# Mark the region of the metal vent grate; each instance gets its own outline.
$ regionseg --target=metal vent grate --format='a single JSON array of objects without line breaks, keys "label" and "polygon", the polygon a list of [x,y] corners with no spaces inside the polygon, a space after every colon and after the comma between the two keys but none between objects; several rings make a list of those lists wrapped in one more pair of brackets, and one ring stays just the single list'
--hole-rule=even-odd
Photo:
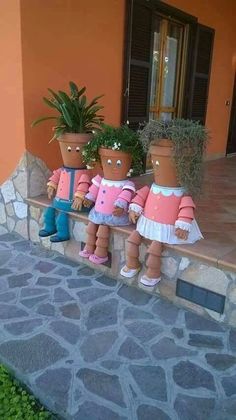
[{"label": "metal vent grate", "polygon": [[208,290],[204,288],[194,285],[180,279],[178,279],[177,282],[176,292],[176,296],[183,298],[199,305],[215,311],[223,315],[225,303],[225,296]]}]

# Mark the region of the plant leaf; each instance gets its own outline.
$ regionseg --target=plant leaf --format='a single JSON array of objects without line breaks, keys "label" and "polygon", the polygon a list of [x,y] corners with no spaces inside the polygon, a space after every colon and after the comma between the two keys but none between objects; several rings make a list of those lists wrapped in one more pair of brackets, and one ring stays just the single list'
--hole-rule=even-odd
[{"label": "plant leaf", "polygon": [[35,120],[31,123],[31,127],[33,127],[39,124],[40,122],[53,119],[54,119],[54,120],[59,118],[55,116],[52,116],[48,117],[41,117]]},{"label": "plant leaf", "polygon": [[57,102],[62,103],[62,102],[58,94],[53,91],[52,89],[48,88],[48,90],[56,100]]},{"label": "plant leaf", "polygon": [[65,104],[62,104],[61,108],[63,113],[64,118],[65,118],[66,123],[69,127],[73,127],[73,123],[69,112]]},{"label": "plant leaf", "polygon": [[70,81],[69,84],[72,96],[73,94],[76,95],[78,94],[78,88],[76,84],[72,81]]}]

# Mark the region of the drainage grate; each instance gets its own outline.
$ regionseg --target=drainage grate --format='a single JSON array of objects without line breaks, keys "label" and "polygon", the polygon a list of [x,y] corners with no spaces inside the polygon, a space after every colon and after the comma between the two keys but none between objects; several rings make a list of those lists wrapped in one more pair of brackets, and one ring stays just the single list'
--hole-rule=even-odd
[{"label": "drainage grate", "polygon": [[215,311],[221,314],[224,312],[225,300],[225,296],[208,290],[204,288],[197,286],[191,284],[187,282],[177,278],[176,296],[180,297],[197,304],[207,308]]}]

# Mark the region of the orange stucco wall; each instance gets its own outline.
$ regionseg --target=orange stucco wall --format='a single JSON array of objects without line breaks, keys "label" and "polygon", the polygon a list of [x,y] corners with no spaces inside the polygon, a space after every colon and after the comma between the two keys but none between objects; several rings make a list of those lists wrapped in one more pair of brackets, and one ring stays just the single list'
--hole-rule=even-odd
[{"label": "orange stucco wall", "polygon": [[208,153],[216,155],[225,153],[228,134],[228,128],[231,108],[225,105],[225,100],[232,100],[234,78],[236,66],[236,0],[230,0],[225,1],[221,0],[196,0],[192,1],[186,0],[166,0],[167,3],[195,16],[198,17],[199,23],[209,26],[215,29],[215,35],[211,74],[207,114],[206,125],[210,129],[211,139],[208,149]]},{"label": "orange stucco wall", "polygon": [[34,128],[30,128],[31,121],[41,115],[47,115],[50,110],[43,104],[41,98],[47,94],[47,88],[66,90],[70,80],[87,87],[88,98],[101,94],[105,95],[101,102],[105,106],[104,113],[107,123],[120,124],[120,114],[122,75],[124,23],[124,16],[125,4],[124,0],[50,0],[46,1],[38,0],[22,0],[21,5],[22,33],[22,45],[24,69],[23,75],[24,89],[26,144],[29,151],[45,160],[49,167],[54,168],[61,162],[58,145],[56,141],[48,145],[48,141],[52,137],[51,128],[53,124],[49,122]]},{"label": "orange stucco wall", "polygon": [[19,0],[0,0],[0,90],[1,94],[0,113],[1,140],[0,159],[0,184],[7,179],[15,167],[24,151],[24,127],[23,104],[22,77],[21,50],[20,27],[20,21]]}]

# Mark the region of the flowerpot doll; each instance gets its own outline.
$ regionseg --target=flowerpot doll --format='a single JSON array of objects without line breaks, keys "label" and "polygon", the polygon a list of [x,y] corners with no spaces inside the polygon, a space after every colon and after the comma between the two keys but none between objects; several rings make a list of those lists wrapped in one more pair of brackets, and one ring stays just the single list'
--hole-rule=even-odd
[{"label": "flowerpot doll", "polygon": [[87,229],[87,238],[85,247],[80,253],[80,257],[87,258],[95,264],[104,264],[108,259],[109,230],[109,226],[122,226],[130,224],[128,212],[128,207],[134,195],[135,189],[134,183],[127,179],[127,174],[131,166],[132,156],[125,152],[102,148],[101,147],[100,152],[101,161],[104,175],[104,178],[98,175],[92,179],[92,184],[89,189],[89,192],[85,195],[84,206],[91,206],[94,202],[95,204],[89,214],[89,223]]},{"label": "flowerpot doll", "polygon": [[194,213],[195,205],[190,195],[186,194],[183,186],[179,185],[176,168],[173,158],[173,142],[167,139],[163,139],[151,145],[150,150],[151,157],[154,173],[154,181],[150,188],[146,186],[138,190],[129,207],[129,213],[130,219],[133,223],[137,223],[136,229],[132,232],[127,241],[127,254],[126,265],[122,268],[120,273],[122,276],[130,278],[136,275],[140,271],[139,252],[139,247],[143,240],[147,241],[150,244],[147,251],[148,255],[146,262],[147,269],[145,274],[141,277],[140,282],[146,286],[155,286],[161,279],[161,256],[163,244],[178,244],[193,243],[203,237],[194,218]]},{"label": "flowerpot doll", "polygon": [[39,237],[45,237],[50,236],[50,242],[60,242],[70,240],[69,227],[69,220],[67,212],[74,211],[88,210],[83,208],[83,200],[85,195],[89,189],[91,177],[91,171],[87,169],[83,161],[82,153],[84,145],[91,139],[91,134],[82,134],[66,133],[58,139],[63,160],[64,165],[60,168],[54,171],[47,184],[47,192],[49,200],[53,198],[52,205],[45,210],[44,215],[44,227],[39,232]]}]

